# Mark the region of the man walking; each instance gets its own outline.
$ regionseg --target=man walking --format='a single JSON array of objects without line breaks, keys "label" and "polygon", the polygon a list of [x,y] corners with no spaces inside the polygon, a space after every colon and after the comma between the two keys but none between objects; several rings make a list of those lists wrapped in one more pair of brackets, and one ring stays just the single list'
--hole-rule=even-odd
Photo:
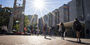
[{"label": "man walking", "polygon": [[77,40],[80,44],[81,41],[80,39],[80,35],[82,27],[82,26],[78,19],[76,18],[73,24],[73,28],[76,32]]},{"label": "man walking", "polygon": [[63,23],[61,23],[61,26],[59,28],[61,35],[61,36],[64,41],[65,32],[65,28]]},{"label": "man walking", "polygon": [[44,38],[46,38],[47,30],[47,24],[45,24],[43,28],[44,34]]}]

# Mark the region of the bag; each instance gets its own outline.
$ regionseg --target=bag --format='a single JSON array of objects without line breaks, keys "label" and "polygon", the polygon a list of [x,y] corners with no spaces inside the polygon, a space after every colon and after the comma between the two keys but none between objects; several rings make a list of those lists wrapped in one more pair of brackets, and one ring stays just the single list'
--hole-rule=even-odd
[{"label": "bag", "polygon": [[82,27],[81,23],[79,21],[75,21],[73,26],[76,31],[80,31]]}]

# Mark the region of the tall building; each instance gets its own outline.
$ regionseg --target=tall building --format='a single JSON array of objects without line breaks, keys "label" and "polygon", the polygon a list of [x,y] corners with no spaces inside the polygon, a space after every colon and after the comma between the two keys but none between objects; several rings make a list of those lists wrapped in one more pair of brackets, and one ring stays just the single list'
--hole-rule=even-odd
[{"label": "tall building", "polygon": [[82,8],[84,8],[83,4],[84,6],[83,0],[71,0],[73,1],[69,2],[69,11],[70,17],[70,21],[72,21],[76,18],[77,18],[81,21],[84,21],[85,19],[84,9]]},{"label": "tall building", "polygon": [[38,22],[38,15],[34,14],[35,15],[28,15],[28,17],[31,25],[32,24],[37,24]]},{"label": "tall building", "polygon": [[39,25],[40,32],[43,32],[43,27],[44,23],[43,22],[43,18],[41,18],[43,17],[39,18],[39,22],[38,27]]},{"label": "tall building", "polygon": [[83,3],[82,9],[83,7],[83,12],[85,19],[85,25],[86,23],[85,28],[85,37],[90,38],[90,2],[89,4],[90,0],[82,0],[82,5]]},{"label": "tall building", "polygon": [[53,16],[52,13],[48,13],[49,19],[48,23],[49,21],[49,24],[48,24],[50,28],[52,25],[52,19],[53,21],[52,16]]},{"label": "tall building", "polygon": [[[90,16],[90,2],[89,4],[90,0],[72,0],[72,1],[68,3],[69,7],[69,15],[70,19],[69,17],[70,21],[72,21],[76,18],[77,18],[84,23],[85,23],[85,31],[84,29],[85,36],[86,38],[87,33],[87,29],[89,33],[90,32],[90,28],[89,29],[90,25],[90,18],[89,20]],[[90,37],[90,33],[88,35],[87,37]]]},{"label": "tall building", "polygon": [[45,24],[48,24],[47,20],[48,22],[48,18],[46,14],[44,17],[43,15],[43,20]]},{"label": "tall building", "polygon": [[[90,25],[90,18],[89,20],[90,16],[90,2],[89,4],[90,0],[71,0],[73,1],[69,2],[69,8],[70,16],[70,20],[74,20],[74,18],[77,18],[81,21],[85,23],[85,30],[84,31],[86,36],[87,33],[87,29],[89,33],[90,31],[90,27],[89,29]],[[86,37],[90,37],[90,32],[89,35]]]},{"label": "tall building", "polygon": [[65,4],[58,9],[59,11],[59,22],[68,22],[69,20],[69,8],[68,4]]},{"label": "tall building", "polygon": [[74,21],[74,20],[77,16],[76,8],[75,4],[76,6],[75,0],[71,1],[70,1],[68,5],[69,5],[69,17],[70,21]]},{"label": "tall building", "polygon": [[51,14],[52,14],[51,17],[51,22],[52,22],[51,26],[55,26],[56,24],[55,19],[56,19],[54,11],[52,11]]},{"label": "tall building", "polygon": [[58,24],[59,24],[59,10],[58,9],[54,9],[56,10],[52,11],[52,16],[55,16],[53,17],[52,17],[55,23],[54,22],[54,26]]}]

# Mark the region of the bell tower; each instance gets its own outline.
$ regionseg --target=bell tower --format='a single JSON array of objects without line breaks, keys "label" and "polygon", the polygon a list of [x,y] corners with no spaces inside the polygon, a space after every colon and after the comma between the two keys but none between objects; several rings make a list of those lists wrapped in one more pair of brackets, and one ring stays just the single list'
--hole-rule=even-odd
[{"label": "bell tower", "polygon": [[25,4],[26,0],[14,0],[14,4],[12,14],[10,18],[8,29],[9,29],[9,32],[12,32],[13,29],[15,29],[15,25],[19,24],[18,25],[18,30],[17,28],[18,32],[23,32],[24,26],[24,16]]}]

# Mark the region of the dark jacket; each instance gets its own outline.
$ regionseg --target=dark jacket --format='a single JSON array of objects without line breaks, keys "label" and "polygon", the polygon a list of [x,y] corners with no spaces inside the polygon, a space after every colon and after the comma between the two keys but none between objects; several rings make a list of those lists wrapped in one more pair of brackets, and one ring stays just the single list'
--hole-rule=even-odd
[{"label": "dark jacket", "polygon": [[81,23],[78,21],[74,21],[73,25],[73,29],[77,31],[81,31],[82,27]]},{"label": "dark jacket", "polygon": [[64,24],[62,25],[61,26],[61,32],[65,32],[65,28]]}]

